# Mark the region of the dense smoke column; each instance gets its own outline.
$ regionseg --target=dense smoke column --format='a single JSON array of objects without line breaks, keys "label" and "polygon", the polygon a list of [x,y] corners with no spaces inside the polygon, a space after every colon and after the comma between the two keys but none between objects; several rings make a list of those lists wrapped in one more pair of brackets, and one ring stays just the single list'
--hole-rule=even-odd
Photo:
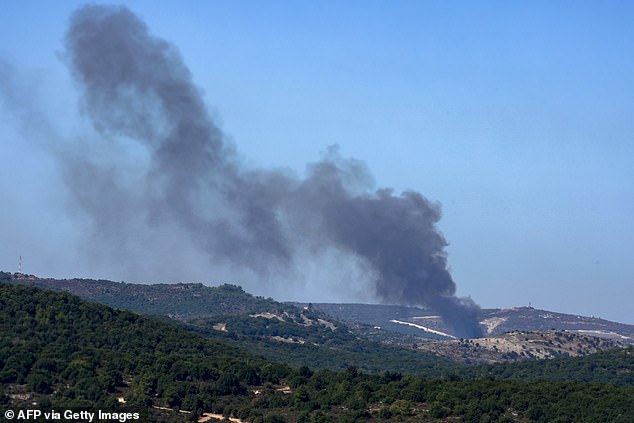
[{"label": "dense smoke column", "polygon": [[[201,247],[213,253],[214,258],[224,258],[242,265],[245,261],[263,272],[270,261],[289,261],[290,255],[275,213],[279,197],[278,188],[285,189],[289,182],[267,172],[254,182],[246,182],[241,173],[231,146],[224,141],[222,133],[211,120],[202,99],[176,49],[166,42],[151,36],[146,26],[125,7],[86,6],[75,12],[66,38],[68,54],[74,75],[83,91],[83,108],[97,130],[105,136],[127,137],[145,145],[151,153],[152,169],[148,172],[146,185],[136,189],[145,189],[145,196],[138,195],[145,203],[138,208],[152,217],[152,222],[160,226],[160,219],[175,219]],[[94,207],[92,216],[98,224],[113,218],[104,208]],[[101,195],[108,197],[122,197],[105,186]],[[73,181],[84,180],[92,175],[75,174]],[[130,203],[121,198],[120,207]],[[200,210],[203,203],[209,210]],[[102,226],[112,228],[112,224]]]},{"label": "dense smoke column", "polygon": [[431,203],[417,192],[407,191],[396,197],[390,189],[381,189],[373,193],[351,194],[345,187],[344,179],[361,180],[368,179],[363,168],[332,156],[324,161],[313,166],[311,174],[299,190],[303,195],[302,203],[321,210],[321,231],[328,235],[330,242],[363,258],[376,271],[375,284],[376,295],[384,302],[408,305],[424,305],[437,311],[443,319],[461,337],[476,337],[482,335],[479,323],[479,307],[469,299],[455,297],[456,286],[447,268],[447,256],[444,250],[448,243],[435,227],[441,216],[439,206]]},{"label": "dense smoke column", "polygon": [[483,330],[479,323],[480,317],[480,307],[469,298],[461,298],[453,296],[437,296],[429,300],[427,306],[437,311],[441,316],[445,324],[452,328],[456,336],[466,338],[474,338],[483,336]]},{"label": "dense smoke column", "polygon": [[135,142],[150,154],[143,184],[130,186],[116,170],[81,155],[75,156],[68,183],[77,201],[105,237],[125,245],[128,238],[134,236],[135,227],[124,223],[131,219],[169,237],[174,224],[197,248],[205,251],[212,263],[222,262],[270,275],[290,266],[301,268],[301,251],[315,252],[334,251],[359,262],[368,275],[365,279],[381,302],[428,306],[436,310],[460,336],[478,336],[477,307],[469,300],[455,298],[456,287],[447,268],[446,241],[436,228],[441,210],[418,193],[409,191],[397,196],[389,189],[374,190],[371,175],[361,162],[341,159],[333,149],[322,161],[309,166],[307,177],[302,181],[278,171],[245,168],[210,117],[203,100],[177,50],[170,44],[149,34],[147,27],[125,7],[85,6],[73,14],[66,40],[68,60],[82,93],[83,111],[103,137]]}]

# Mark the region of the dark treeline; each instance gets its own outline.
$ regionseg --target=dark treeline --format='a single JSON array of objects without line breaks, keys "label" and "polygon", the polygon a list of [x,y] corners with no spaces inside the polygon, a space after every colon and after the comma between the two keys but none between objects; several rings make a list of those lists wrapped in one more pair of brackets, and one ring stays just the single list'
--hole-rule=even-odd
[{"label": "dark treeline", "polygon": [[[19,392],[31,394],[41,408],[73,408],[84,407],[104,410],[147,409],[158,406],[191,411],[187,414],[174,413],[162,418],[166,421],[196,420],[202,412],[216,412],[239,417],[251,422],[310,422],[382,420],[431,421],[452,416],[467,421],[593,421],[628,422],[634,414],[634,388],[594,382],[500,380],[488,375],[467,379],[456,374],[441,378],[423,378],[391,372],[368,376],[352,365],[343,371],[312,370],[307,367],[293,368],[272,362],[160,321],[86,302],[69,294],[44,291],[34,288],[1,283],[0,288],[0,401],[3,407],[16,401],[12,394]],[[617,360],[616,367],[623,373],[632,372],[631,357],[633,351],[628,350],[604,360]],[[121,395],[128,401],[121,405],[117,400]]]},{"label": "dark treeline", "polygon": [[487,366],[467,367],[460,368],[459,373],[463,378],[478,378],[489,377],[498,379],[519,380],[529,382],[534,382],[542,380],[557,381],[572,381],[598,383],[608,383],[617,385],[634,387],[634,348],[630,347],[610,350],[575,358],[559,358],[547,360],[533,360],[511,363],[501,363]]}]

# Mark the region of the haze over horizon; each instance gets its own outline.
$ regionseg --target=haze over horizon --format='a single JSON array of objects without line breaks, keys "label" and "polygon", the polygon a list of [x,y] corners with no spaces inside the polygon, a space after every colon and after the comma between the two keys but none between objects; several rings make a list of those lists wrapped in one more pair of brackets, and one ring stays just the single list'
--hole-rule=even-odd
[{"label": "haze over horizon", "polygon": [[[631,240],[634,236],[634,171],[633,122],[634,60],[629,53],[634,41],[631,6],[604,8],[586,2],[567,9],[562,3],[467,5],[438,5],[397,2],[391,7],[377,3],[311,6],[281,2],[259,7],[252,4],[155,4],[151,2],[124,2],[148,24],[150,32],[177,47],[214,119],[240,152],[239,161],[253,168],[281,169],[281,174],[304,176],[305,164],[318,162],[330,145],[339,144],[341,157],[355,157],[359,166],[370,169],[376,186],[394,187],[396,195],[411,189],[442,205],[442,217],[436,224],[449,244],[447,261],[460,296],[470,296],[484,307],[524,305],[633,323],[634,269]],[[95,158],[119,159],[121,143],[100,144],[101,152],[89,149],[86,144],[98,135],[78,109],[80,91],[70,78],[64,40],[69,15],[82,3],[70,2],[54,7],[43,2],[10,6],[0,49],[1,148],[0,193],[6,204],[0,222],[0,270],[15,271],[18,255],[24,256],[24,272],[53,277],[89,277],[142,282],[233,282],[257,294],[308,300],[369,300],[360,283],[345,287],[338,297],[332,293],[345,282],[359,277],[358,268],[341,266],[336,256],[324,257],[312,268],[301,268],[303,281],[280,290],[261,284],[251,271],[209,267],[202,253],[179,238],[158,246],[149,231],[136,247],[149,243],[166,258],[178,246],[178,265],[140,260],[133,254],[103,261],[86,251],[87,218],[66,212],[73,199],[63,183],[65,169],[55,159],[77,148]],[[117,161],[128,175],[136,175],[135,163],[148,163],[148,153],[139,147],[125,161]],[[339,273],[337,280],[324,280],[324,264]]]}]

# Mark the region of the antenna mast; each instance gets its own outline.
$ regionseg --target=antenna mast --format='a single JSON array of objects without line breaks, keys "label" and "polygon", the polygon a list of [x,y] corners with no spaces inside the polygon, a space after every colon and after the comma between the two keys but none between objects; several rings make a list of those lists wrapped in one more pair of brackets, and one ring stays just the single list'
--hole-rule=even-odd
[{"label": "antenna mast", "polygon": [[20,254],[18,264],[18,273],[22,274],[22,257]]}]

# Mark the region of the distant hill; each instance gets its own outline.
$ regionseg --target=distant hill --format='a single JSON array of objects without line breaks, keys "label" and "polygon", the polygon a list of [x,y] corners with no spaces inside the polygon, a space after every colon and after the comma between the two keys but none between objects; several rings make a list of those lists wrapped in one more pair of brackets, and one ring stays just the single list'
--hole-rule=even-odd
[{"label": "distant hill", "polygon": [[186,321],[198,318],[222,315],[235,315],[264,312],[284,307],[284,305],[273,300],[247,294],[241,287],[227,284],[212,287],[197,283],[157,284],[137,284],[104,280],[80,279],[61,279],[41,278],[31,275],[0,273],[0,281],[16,283],[57,291],[69,292],[86,300],[103,304],[116,308],[130,310],[149,315],[166,315],[179,320]]},{"label": "distant hill", "polygon": [[339,370],[353,364],[367,372],[393,371],[436,376],[454,371],[455,365],[441,358],[468,364],[480,364],[585,355],[622,346],[634,340],[634,326],[579,316],[574,316],[525,307],[481,310],[481,323],[487,336],[477,340],[459,340],[434,312],[421,308],[392,305],[299,303],[289,304],[250,295],[237,286],[223,285],[216,287],[188,283],[147,285],[83,279],[56,280],[19,274],[0,273],[0,280],[72,293],[88,300],[149,315],[164,316],[187,324],[183,328],[254,351],[272,360],[284,358],[284,362],[296,366],[309,362],[318,367]]},{"label": "distant hill", "polygon": [[457,364],[435,354],[418,352],[398,345],[389,345],[379,340],[371,340],[353,332],[346,324],[307,307],[300,307],[250,295],[237,286],[229,285],[211,287],[200,284],[159,284],[149,285],[122,283],[103,280],[74,279],[59,280],[16,274],[0,273],[0,279],[10,283],[72,293],[90,301],[153,316],[164,316],[173,321],[181,322],[180,327],[229,344],[247,349],[271,360],[285,363],[297,367],[310,363],[314,367],[335,370],[343,370],[352,365],[365,372],[378,373],[389,371],[435,377],[455,371]]},{"label": "distant hill", "polygon": [[[515,331],[541,331],[554,330],[575,332],[580,335],[586,335],[606,338],[627,343],[634,343],[634,325],[613,322],[594,317],[586,317],[536,309],[531,307],[514,307],[501,309],[481,309],[480,321],[486,336],[493,336]],[[385,305],[314,303],[314,308],[345,322],[368,324],[386,330],[427,338],[446,339],[455,339],[451,331],[433,311],[415,307]]]},{"label": "distant hill", "polygon": [[562,330],[575,332],[584,335],[590,335],[612,339],[630,343],[634,343],[634,325],[619,323],[606,320],[600,318],[566,314],[526,307],[514,307],[501,309],[486,309],[482,311],[482,322],[487,328],[486,334],[495,335],[511,331],[544,330]]},{"label": "distant hill", "polygon": [[0,407],[4,410],[34,408],[42,410],[99,410],[126,415],[139,414],[141,421],[181,422],[192,421],[201,422],[223,416],[250,422],[385,421],[424,422],[441,421],[596,421],[629,422],[634,414],[634,389],[631,374],[634,369],[634,351],[630,349],[609,351],[577,359],[538,361],[491,367],[469,367],[469,371],[428,379],[418,378],[390,372],[372,376],[364,374],[352,365],[342,372],[315,371],[305,366],[295,369],[268,361],[238,349],[205,338],[157,320],[81,300],[67,293],[53,292],[15,284],[0,283]]},{"label": "distant hill", "polygon": [[415,307],[388,305],[349,304],[314,303],[314,308],[356,327],[357,331],[369,339],[389,339],[394,345],[413,346],[415,350],[429,352],[461,362],[472,364],[479,364],[553,358],[563,356],[581,356],[620,347],[634,342],[634,326],[597,319],[551,312],[525,307],[481,310],[481,323],[486,335],[481,339],[461,340],[452,335],[451,331],[433,311]]},{"label": "distant hill", "polygon": [[424,342],[417,344],[416,350],[428,352],[457,361],[472,364],[481,364],[518,361],[551,359],[559,357],[572,357],[585,356],[608,350],[622,347],[626,344],[610,339],[596,337],[565,331],[551,330],[547,331],[513,331],[494,336],[490,336],[476,339],[467,339]]},{"label": "distant hill", "polygon": [[[54,279],[0,272],[0,280],[72,293],[90,301],[102,303],[116,308],[127,309],[150,315],[168,315],[173,318],[184,321],[217,316],[253,314],[271,312],[295,312],[297,305],[300,309],[308,307],[308,303],[281,303],[269,298],[257,297],[247,293],[239,286],[231,285],[209,286],[198,283],[154,284],[136,284],[103,280],[79,279]],[[558,330],[573,331],[583,335],[597,336],[634,343],[634,325],[613,322],[594,317],[571,315],[527,307],[513,307],[501,309],[482,309],[480,319],[486,336],[497,335],[512,331]],[[453,339],[452,332],[433,311],[421,308],[395,305],[319,303],[312,303],[312,309],[346,323],[361,324],[388,331],[434,339]]]}]

